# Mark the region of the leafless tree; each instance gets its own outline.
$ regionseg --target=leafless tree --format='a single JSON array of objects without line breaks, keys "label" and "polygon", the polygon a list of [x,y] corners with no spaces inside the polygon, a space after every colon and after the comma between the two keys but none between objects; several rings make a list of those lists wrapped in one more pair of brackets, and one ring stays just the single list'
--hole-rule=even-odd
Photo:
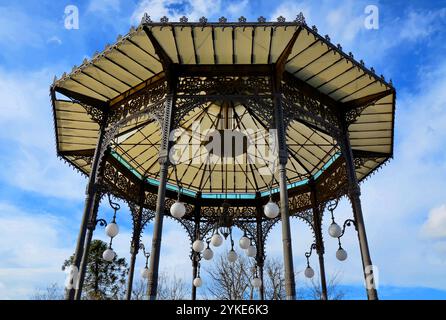
[{"label": "leafless tree", "polygon": [[190,294],[190,289],[182,278],[178,278],[175,274],[171,275],[171,276],[165,272],[159,273],[158,284],[158,300],[180,300],[187,299]]},{"label": "leafless tree", "polygon": [[[342,300],[345,296],[345,292],[339,287],[340,277],[339,273],[334,273],[330,278],[327,284],[327,288],[328,300]],[[305,299],[314,300],[320,300],[322,296],[322,290],[318,279],[312,278],[310,285],[307,285],[307,290],[304,290],[308,293],[304,297]]]},{"label": "leafless tree", "polygon": [[[158,289],[157,300],[179,300],[188,299],[190,294],[190,290],[182,278],[177,277],[176,274],[170,275],[166,272],[160,272],[158,279]],[[132,300],[143,300],[147,299],[147,281],[140,280],[134,283],[132,291]]]},{"label": "leafless tree", "polygon": [[132,300],[146,300],[147,298],[147,282],[141,279],[139,280],[134,282],[132,288]]},{"label": "leafless tree", "polygon": [[266,260],[264,267],[264,291],[266,300],[283,300],[286,298],[285,287],[284,268],[282,262],[275,258]]},{"label": "leafless tree", "polygon": [[233,263],[229,262],[225,255],[221,255],[217,257],[209,268],[205,270],[209,276],[209,285],[206,287],[212,299],[229,300],[233,300],[254,299],[254,289],[251,285],[250,281],[252,277],[253,261],[249,261],[245,256],[239,255],[238,259]]},{"label": "leafless tree", "polygon": [[63,300],[64,298],[64,290],[57,283],[53,283],[44,289],[37,289],[36,291],[31,298],[31,300]]}]

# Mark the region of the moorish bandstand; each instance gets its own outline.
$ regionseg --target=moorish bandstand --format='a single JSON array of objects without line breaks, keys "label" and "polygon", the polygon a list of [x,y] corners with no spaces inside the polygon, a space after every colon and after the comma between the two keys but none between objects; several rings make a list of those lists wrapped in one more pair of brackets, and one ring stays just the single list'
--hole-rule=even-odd
[{"label": "moorish bandstand", "polygon": [[[329,36],[319,36],[316,26],[308,27],[302,13],[291,23],[280,16],[275,23],[260,17],[257,22],[248,22],[243,16],[235,23],[223,17],[212,23],[203,18],[191,23],[185,16],[178,22],[171,22],[165,17],[154,23],[146,13],[140,25],[93,57],[53,82],[51,90],[58,155],[88,177],[85,206],[73,262],[73,286],[67,290],[67,299],[81,298],[87,254],[98,219],[98,209],[102,196],[107,195],[122,199],[130,205],[133,227],[127,296],[130,300],[136,258],[143,229],[149,222],[153,223],[152,247],[147,273],[149,299],[156,299],[163,218],[170,217],[182,225],[190,236],[193,279],[197,278],[201,258],[210,258],[211,252],[204,250],[204,240],[218,246],[223,235],[232,237],[232,227],[240,228],[245,236],[240,243],[255,260],[259,273],[252,285],[259,287],[260,297],[264,297],[263,286],[264,242],[271,228],[280,221],[282,229],[284,272],[287,299],[296,299],[291,241],[290,218],[297,217],[308,224],[315,236],[310,252],[316,252],[319,260],[322,300],[327,298],[324,259],[324,245],[321,227],[324,209],[331,210],[333,222],[328,233],[339,241],[338,260],[347,258],[339,240],[347,225],[353,224],[357,233],[368,299],[378,299],[361,207],[359,182],[367,178],[392,157],[395,102],[395,89],[372,69],[366,68],[363,61],[356,61],[351,53],[345,54],[340,45],[332,45]],[[343,195],[350,199],[353,215],[342,227],[334,222],[333,209]],[[198,283],[194,282],[191,298],[195,299]],[[110,250],[103,258],[112,260],[115,254]],[[107,233],[113,237],[117,230],[110,228]],[[305,274],[310,277],[315,273],[307,268]]]}]

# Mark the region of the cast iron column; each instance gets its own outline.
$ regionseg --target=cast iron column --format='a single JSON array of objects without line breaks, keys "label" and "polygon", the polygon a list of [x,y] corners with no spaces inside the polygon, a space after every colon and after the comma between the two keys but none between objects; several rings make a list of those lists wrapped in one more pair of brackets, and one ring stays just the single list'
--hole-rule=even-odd
[{"label": "cast iron column", "polygon": [[378,300],[378,295],[375,287],[375,283],[373,271],[373,266],[370,255],[366,233],[363,216],[360,195],[360,187],[356,175],[353,153],[352,152],[347,125],[342,118],[343,132],[343,141],[340,143],[343,155],[345,159],[346,167],[346,171],[348,182],[348,191],[353,211],[359,242],[365,280],[368,299],[371,300]]},{"label": "cast iron column", "polygon": [[[260,300],[265,300],[264,289],[264,267],[265,255],[264,244],[262,224],[262,218],[263,214],[262,207],[259,203],[256,208],[256,238],[257,246],[256,261],[258,268],[259,277],[261,281],[261,285],[259,289],[260,293]],[[257,198],[260,198],[260,194],[257,192]]]},{"label": "cast iron column", "polygon": [[284,264],[285,278],[286,296],[287,300],[295,300],[295,280],[293,264],[291,236],[288,197],[286,170],[286,166],[288,158],[286,142],[286,132],[284,126],[283,117],[282,100],[281,102],[280,84],[274,74],[272,77],[272,82],[274,110],[274,126],[276,130],[277,143],[279,158],[279,164],[278,168],[279,174],[280,202],[280,210],[282,226],[282,238],[283,244]]},{"label": "cast iron column", "polygon": [[[97,196],[98,192],[98,173],[101,167],[102,157],[101,151],[103,147],[104,138],[107,121],[107,115],[104,114],[102,122],[100,125],[99,135],[93,158],[89,179],[86,190],[86,196],[83,215],[73,260],[73,264],[76,268],[75,273],[77,280],[73,279],[74,282],[71,288],[66,290],[66,300],[73,300],[77,297],[80,297],[84,278],[81,262],[85,251],[84,249],[85,245],[89,245],[91,241],[91,236],[87,237],[87,228],[95,211],[99,204],[99,200]],[[76,291],[80,292],[77,295]]]},{"label": "cast iron column", "polygon": [[133,283],[134,274],[136,259],[136,257],[139,251],[140,242],[140,238],[142,230],[142,220],[145,198],[145,194],[144,185],[145,177],[143,177],[140,188],[140,193],[139,206],[138,211],[134,213],[136,216],[134,221],[133,232],[130,251],[131,256],[130,261],[128,280],[126,292],[126,300],[131,300]]},{"label": "cast iron column", "polygon": [[149,300],[155,300],[157,295],[158,275],[162,230],[163,220],[165,208],[165,199],[166,187],[169,163],[169,152],[171,144],[169,138],[172,128],[173,117],[175,112],[176,88],[176,84],[172,83],[166,98],[162,130],[162,137],[159,155],[160,172],[159,177],[159,183],[155,216],[152,240],[152,246],[150,260],[148,283],[148,292]]},{"label": "cast iron column", "polygon": [[311,191],[311,199],[313,215],[313,223],[315,235],[316,250],[318,255],[319,261],[320,272],[321,290],[321,300],[327,300],[328,298],[326,279],[324,259],[324,246],[322,234],[322,217],[317,198],[317,191],[315,183],[313,179],[309,180],[309,184]]},{"label": "cast iron column", "polygon": [[94,207],[91,215],[89,223],[87,225],[87,229],[86,234],[81,263],[80,265],[78,279],[79,279],[78,283],[78,287],[75,292],[75,300],[81,300],[82,289],[85,277],[88,260],[89,250],[95,228],[96,228],[96,222],[98,210],[100,202],[102,195],[100,192],[96,192],[95,197],[94,203]]},{"label": "cast iron column", "polygon": [[[195,228],[194,233],[195,239],[191,240],[194,241],[200,238],[200,233],[201,203],[200,205],[201,198],[201,194],[200,191],[197,195],[196,199],[197,201],[194,210],[194,218],[195,222],[194,226]],[[197,277],[198,273],[199,253],[198,253],[193,250],[192,251],[191,255],[192,265],[192,282]],[[196,292],[197,288],[192,284],[191,299],[196,301]]]}]

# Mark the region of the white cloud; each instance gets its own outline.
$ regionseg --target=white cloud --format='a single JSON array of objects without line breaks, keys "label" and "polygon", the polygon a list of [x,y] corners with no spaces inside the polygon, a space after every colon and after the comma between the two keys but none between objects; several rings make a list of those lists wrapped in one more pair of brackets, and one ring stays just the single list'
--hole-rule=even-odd
[{"label": "white cloud", "polygon": [[70,168],[56,157],[54,125],[49,96],[49,87],[52,76],[49,70],[30,73],[8,73],[0,70],[0,96],[2,100],[0,107],[0,136],[3,141],[1,158],[3,169],[0,174],[0,179],[9,184],[44,195],[72,199],[82,199],[84,192],[85,181],[78,173],[74,173]]},{"label": "white cloud", "polygon": [[273,21],[279,16],[283,16],[289,21],[293,21],[299,12],[303,13],[306,19],[307,25],[316,25],[321,33],[323,34],[328,32],[334,41],[340,42],[344,44],[353,42],[358,33],[364,26],[363,22],[364,18],[363,12],[366,5],[366,1],[352,1],[350,0],[341,2],[328,0],[330,1],[323,1],[316,6],[313,1],[303,1],[297,2],[289,1],[285,1],[280,4],[270,16],[270,20]]},{"label": "white cloud", "polygon": [[407,18],[404,20],[402,25],[399,25],[401,31],[399,35],[401,40],[415,41],[429,36],[435,32],[439,32],[443,29],[444,23],[446,20],[446,8],[434,11],[411,11],[407,14]]},{"label": "white cloud", "polygon": [[430,211],[429,215],[427,220],[422,227],[422,234],[428,237],[435,238],[446,238],[446,205],[442,205],[442,206],[434,208]]},{"label": "white cloud", "polygon": [[50,37],[47,41],[47,43],[52,44],[60,45],[62,44],[62,40],[58,37],[57,36],[54,36]]},{"label": "white cloud", "polygon": [[141,0],[134,11],[131,18],[132,23],[139,24],[144,13],[147,13],[153,21],[158,21],[161,17],[166,16],[172,21],[179,21],[180,17],[184,16],[188,17],[189,21],[196,21],[203,16],[209,19],[209,21],[215,21],[221,16],[225,16],[229,19],[234,20],[242,15],[247,16],[252,9],[253,8],[249,8],[249,0],[238,1],[230,1],[218,0],[214,1],[198,0],[169,0],[165,1],[161,0]]},{"label": "white cloud", "polygon": [[0,203],[0,258],[0,299],[26,299],[32,295],[37,287],[44,288],[56,281],[62,283],[65,275],[61,270],[61,266],[64,260],[71,255],[73,249],[67,240],[72,238],[66,234],[71,234],[73,230],[67,230],[67,224],[63,218],[43,212],[28,212],[7,203]]}]

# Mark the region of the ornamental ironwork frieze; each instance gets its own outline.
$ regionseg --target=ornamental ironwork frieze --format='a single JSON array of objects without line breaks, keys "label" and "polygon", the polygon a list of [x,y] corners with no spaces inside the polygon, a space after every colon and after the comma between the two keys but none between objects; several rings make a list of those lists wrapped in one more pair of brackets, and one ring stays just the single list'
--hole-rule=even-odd
[{"label": "ornamental ironwork frieze", "polygon": [[333,108],[324,104],[316,98],[302,92],[297,84],[293,84],[293,80],[288,80],[282,83],[282,100],[284,119],[287,124],[294,120],[305,122],[320,128],[329,133],[334,138],[338,141],[342,133],[338,116]]}]

